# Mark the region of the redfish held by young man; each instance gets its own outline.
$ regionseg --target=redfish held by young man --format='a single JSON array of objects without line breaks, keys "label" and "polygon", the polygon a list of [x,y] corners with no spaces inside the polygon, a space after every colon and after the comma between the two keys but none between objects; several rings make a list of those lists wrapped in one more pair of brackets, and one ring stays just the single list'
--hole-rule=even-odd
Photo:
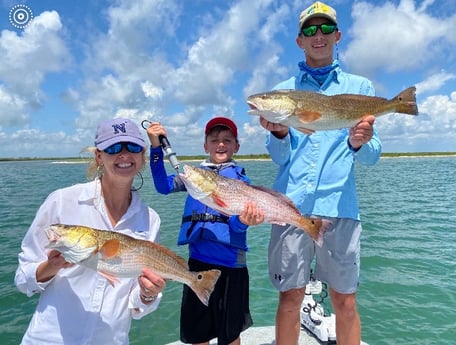
[{"label": "redfish held by young man", "polygon": [[380,97],[350,94],[340,94],[330,96],[315,92],[296,90],[276,90],[252,95],[247,98],[247,102],[250,107],[249,114],[261,116],[270,122],[277,123],[294,128],[306,134],[310,134],[319,130],[329,130],[354,127],[365,115],[373,115],[377,117],[390,113],[397,113],[413,115],[418,115],[415,92],[416,87],[409,87],[390,100]]},{"label": "redfish held by young man", "polygon": [[323,240],[323,235],[326,229],[330,226],[331,222],[323,219],[306,217],[302,215],[290,199],[282,194],[267,188],[259,186],[252,186],[238,180],[222,176],[212,171],[191,166],[185,164],[183,167],[184,173],[179,174],[186,187],[187,191],[193,198],[210,207],[226,215],[237,215],[241,214],[245,207],[246,203],[250,201],[256,204],[257,208],[263,212],[264,216],[264,222],[283,225],[290,224],[302,229],[321,247]]},{"label": "redfish held by young man", "polygon": [[217,270],[212,270],[197,272],[190,271],[185,260],[167,248],[151,241],[137,239],[121,233],[105,230],[100,230],[82,226],[55,224],[45,230],[49,243],[47,247],[58,250],[68,262],[78,264],[97,271],[107,279],[113,286],[121,278],[132,278],[140,276],[143,268],[149,268],[163,278],[183,283],[189,286],[195,293],[204,305],[208,306],[208,301],[221,272]]}]

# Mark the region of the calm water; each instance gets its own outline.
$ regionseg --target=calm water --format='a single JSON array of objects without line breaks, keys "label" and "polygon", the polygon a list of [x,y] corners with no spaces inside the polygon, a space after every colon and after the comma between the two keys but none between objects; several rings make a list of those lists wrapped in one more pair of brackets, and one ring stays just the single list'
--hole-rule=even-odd
[{"label": "calm water", "polygon": [[[448,345],[456,344],[456,296],[454,289],[456,278],[456,184],[453,179],[456,169],[456,158],[408,158],[382,159],[374,168],[357,167],[358,186],[364,229],[362,244],[361,284],[359,292],[359,308],[362,320],[363,340],[372,345],[380,344],[391,345],[429,344]],[[0,166],[0,250],[1,256],[0,277],[0,344],[18,344],[36,306],[36,297],[28,298],[16,291],[13,281],[21,241],[39,206],[50,192],[58,188],[85,181],[86,164],[52,164],[48,162],[2,162]],[[267,248],[269,225],[262,225],[249,229],[249,243],[251,250],[248,257],[251,279],[251,309],[256,326],[273,325],[277,296],[267,277]],[[130,342],[135,345],[164,344],[178,339],[178,331],[181,284],[169,281],[165,296],[158,310],[142,320],[133,322]],[[143,199],[160,214],[162,221],[162,243],[186,258],[186,247],[176,247],[176,240],[185,193],[168,196],[159,196],[153,191],[148,171],[144,173],[146,182],[141,191]],[[271,186],[275,171],[272,162],[242,162],[254,184]]]}]

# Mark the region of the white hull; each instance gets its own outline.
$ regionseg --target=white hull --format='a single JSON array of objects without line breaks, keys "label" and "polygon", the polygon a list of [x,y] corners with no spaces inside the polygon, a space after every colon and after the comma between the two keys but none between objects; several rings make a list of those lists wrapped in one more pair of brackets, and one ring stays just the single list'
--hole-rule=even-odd
[{"label": "white hull", "polygon": [[[241,341],[242,345],[275,345],[275,330],[274,326],[266,326],[264,327],[251,327],[245,331],[241,335]],[[302,330],[300,336],[298,345],[320,345],[322,344],[312,336],[308,334],[306,330]],[[166,345],[183,345],[184,343],[179,342],[174,342]],[[215,340],[210,342],[211,345],[216,345],[217,341]],[[362,345],[369,345],[363,342],[362,342]]]}]

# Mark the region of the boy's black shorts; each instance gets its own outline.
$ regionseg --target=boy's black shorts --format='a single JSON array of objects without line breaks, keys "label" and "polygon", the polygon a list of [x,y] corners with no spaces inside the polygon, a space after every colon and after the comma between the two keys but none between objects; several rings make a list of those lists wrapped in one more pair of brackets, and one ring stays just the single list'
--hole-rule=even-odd
[{"label": "boy's black shorts", "polygon": [[208,307],[204,306],[193,291],[186,285],[183,286],[183,293],[181,309],[180,330],[180,338],[183,343],[198,343],[207,342],[214,338],[218,338],[218,345],[226,345],[232,342],[239,337],[241,332],[250,327],[253,323],[250,313],[249,306],[249,276],[247,268],[230,268],[222,266],[205,263],[194,259],[189,259],[189,267],[191,271],[200,271],[212,269],[218,269],[222,272],[211,295]]}]

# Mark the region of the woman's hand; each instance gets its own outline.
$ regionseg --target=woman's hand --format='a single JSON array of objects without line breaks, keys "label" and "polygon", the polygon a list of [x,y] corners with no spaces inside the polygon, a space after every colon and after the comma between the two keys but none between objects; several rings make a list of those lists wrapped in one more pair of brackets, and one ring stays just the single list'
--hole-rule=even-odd
[{"label": "woman's hand", "polygon": [[59,251],[55,250],[51,250],[48,254],[48,260],[40,264],[37,269],[36,274],[36,278],[38,282],[44,282],[48,281],[54,277],[60,269],[64,268],[63,269],[74,266],[74,264],[67,262]]},{"label": "woman's hand", "polygon": [[138,281],[140,289],[140,296],[143,302],[147,304],[153,302],[157,296],[166,286],[166,281],[158,275],[149,269],[145,267],[142,271],[142,275],[138,277]]}]

